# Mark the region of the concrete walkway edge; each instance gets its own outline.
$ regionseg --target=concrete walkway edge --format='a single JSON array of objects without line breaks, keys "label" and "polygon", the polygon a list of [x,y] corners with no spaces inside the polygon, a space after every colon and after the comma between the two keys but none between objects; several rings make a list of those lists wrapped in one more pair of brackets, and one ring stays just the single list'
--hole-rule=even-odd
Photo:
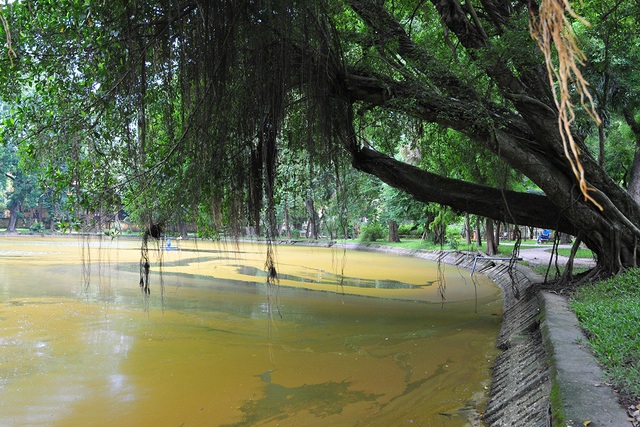
[{"label": "concrete walkway edge", "polygon": [[609,386],[604,383],[605,378],[603,373],[587,345],[587,339],[579,328],[577,319],[570,309],[566,298],[549,292],[539,292],[541,311],[541,330],[544,344],[547,352],[552,380],[552,389],[559,393],[556,399],[552,396],[552,411],[560,406],[568,427],[578,427],[587,425],[591,427],[608,426],[606,427],[630,426],[629,419],[625,415],[625,409],[618,403],[615,395]]}]

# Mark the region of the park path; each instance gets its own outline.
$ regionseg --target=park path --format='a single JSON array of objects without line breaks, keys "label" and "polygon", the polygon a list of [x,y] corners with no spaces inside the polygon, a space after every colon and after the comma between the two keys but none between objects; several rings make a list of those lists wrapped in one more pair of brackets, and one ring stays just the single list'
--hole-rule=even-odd
[{"label": "park path", "polygon": [[[519,254],[523,260],[533,265],[548,265],[551,254],[552,245],[546,245],[548,246],[530,247],[521,247]],[[591,258],[574,258],[574,267],[591,267],[595,266],[595,261]],[[564,256],[558,256],[558,265],[563,266],[566,264],[569,258]],[[571,248],[571,245],[559,245],[560,248]]]}]

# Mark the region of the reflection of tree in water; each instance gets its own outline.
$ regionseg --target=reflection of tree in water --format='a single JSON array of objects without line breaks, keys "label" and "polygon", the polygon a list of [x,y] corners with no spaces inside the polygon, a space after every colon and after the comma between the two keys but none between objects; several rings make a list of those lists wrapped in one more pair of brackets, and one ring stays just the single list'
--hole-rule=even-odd
[{"label": "reflection of tree in water", "polygon": [[350,404],[366,401],[374,401],[381,395],[368,394],[363,391],[352,391],[348,389],[350,382],[344,381],[338,383],[334,382],[306,385],[290,388],[282,385],[271,383],[270,375],[263,374],[259,376],[263,381],[267,382],[264,395],[261,399],[247,401],[240,408],[244,415],[243,420],[237,423],[226,425],[226,427],[241,426],[250,426],[262,421],[268,421],[283,420],[302,411],[308,412],[320,418],[341,413],[344,407]]}]

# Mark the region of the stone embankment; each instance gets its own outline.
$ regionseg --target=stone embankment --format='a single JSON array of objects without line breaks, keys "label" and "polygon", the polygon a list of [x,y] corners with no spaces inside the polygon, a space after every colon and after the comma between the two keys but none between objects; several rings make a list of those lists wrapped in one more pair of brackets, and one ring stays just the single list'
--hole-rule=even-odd
[{"label": "stone embankment", "polygon": [[528,268],[515,264],[510,269],[508,262],[482,259],[473,254],[444,251],[418,251],[379,245],[357,244],[335,244],[346,249],[382,252],[412,256],[453,265],[487,275],[502,289],[504,297],[502,326],[496,344],[502,351],[496,358],[493,370],[493,381],[483,420],[489,426],[514,426],[543,427],[564,425],[574,427],[585,426],[598,427],[602,426],[621,427],[631,426],[624,409],[618,404],[612,391],[604,382],[602,374],[595,360],[585,345],[586,341],[579,329],[574,315],[568,308],[565,298],[546,292],[541,292],[538,285],[542,279]]}]

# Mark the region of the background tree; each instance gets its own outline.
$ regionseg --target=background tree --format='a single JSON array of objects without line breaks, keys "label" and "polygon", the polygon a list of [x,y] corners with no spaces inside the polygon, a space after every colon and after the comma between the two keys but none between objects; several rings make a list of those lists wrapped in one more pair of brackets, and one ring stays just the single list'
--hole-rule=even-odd
[{"label": "background tree", "polygon": [[6,208],[9,212],[9,220],[6,232],[17,232],[18,219],[22,216],[22,211],[28,209],[38,206],[40,193],[37,184],[37,178],[23,171],[19,164],[18,149],[15,145],[8,144],[4,146],[0,146],[0,171],[2,174],[1,182],[6,183],[1,187],[4,194],[5,204]]}]

